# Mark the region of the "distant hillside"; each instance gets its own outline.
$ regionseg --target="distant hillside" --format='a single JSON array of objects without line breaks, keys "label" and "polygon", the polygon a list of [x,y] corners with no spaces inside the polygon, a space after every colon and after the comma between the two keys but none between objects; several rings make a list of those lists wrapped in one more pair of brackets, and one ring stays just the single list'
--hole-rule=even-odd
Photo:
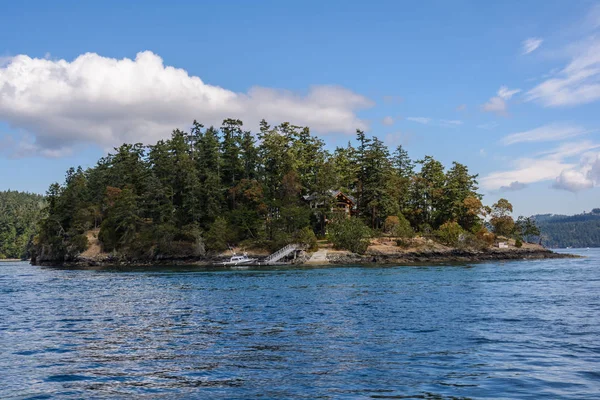
[{"label": "distant hillside", "polygon": [[0,259],[9,258],[28,258],[28,247],[33,236],[38,222],[41,217],[42,210],[45,205],[44,197],[40,195],[13,191],[0,191]]},{"label": "distant hillside", "polygon": [[533,216],[542,233],[543,244],[548,247],[558,248],[571,247],[600,247],[600,208],[595,208],[592,212],[569,216],[548,214],[538,215]]}]

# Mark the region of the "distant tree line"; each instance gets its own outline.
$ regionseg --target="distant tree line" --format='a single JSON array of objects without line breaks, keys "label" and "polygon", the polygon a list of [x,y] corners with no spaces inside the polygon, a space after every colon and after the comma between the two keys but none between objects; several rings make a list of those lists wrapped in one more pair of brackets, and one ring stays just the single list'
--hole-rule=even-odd
[{"label": "distant tree line", "polygon": [[546,246],[555,248],[576,247],[600,247],[600,208],[595,208],[590,212],[570,216],[549,214],[539,215],[532,216],[542,233],[542,241]]},{"label": "distant tree line", "polygon": [[0,194],[0,259],[13,258],[24,259],[29,257],[29,252],[36,228],[38,223],[42,217],[42,211],[45,205],[43,196],[35,194],[13,191],[2,191]]},{"label": "distant tree line", "polygon": [[[465,165],[455,162],[447,169],[430,155],[413,161],[401,145],[391,152],[378,137],[368,137],[359,129],[354,143],[328,152],[321,139],[312,135],[309,128],[285,123],[272,127],[263,120],[257,133],[245,130],[240,119],[225,119],[221,127],[205,127],[195,120],[189,132],[174,130],[169,140],[160,140],[155,145],[124,144],[88,170],[69,168],[64,183],[51,185],[47,193],[47,217],[42,220],[36,242],[36,255],[41,258],[60,260],[73,258],[88,247],[88,231],[95,229],[104,250],[129,258],[143,258],[202,255],[207,251],[221,251],[232,245],[273,249],[294,241],[313,246],[317,237],[330,233],[330,239],[344,241],[345,236],[356,236],[363,244],[342,244],[338,246],[364,251],[364,239],[373,235],[386,234],[408,237],[418,233],[435,237],[450,244],[467,239],[489,244],[490,229],[498,234],[514,234],[515,224],[511,216],[512,205],[503,199],[491,207],[484,206],[478,190],[476,174],[471,174]],[[356,199],[356,210],[350,224],[333,211],[332,190],[340,190]],[[310,195],[322,206],[312,209],[304,199],[304,195]]]}]

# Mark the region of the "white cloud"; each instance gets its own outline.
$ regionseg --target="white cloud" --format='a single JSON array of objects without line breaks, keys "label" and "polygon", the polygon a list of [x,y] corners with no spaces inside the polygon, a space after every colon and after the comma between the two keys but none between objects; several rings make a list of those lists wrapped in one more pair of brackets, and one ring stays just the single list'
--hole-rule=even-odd
[{"label": "white cloud", "polygon": [[462,104],[456,107],[456,111],[465,111],[467,109],[467,105],[466,104]]},{"label": "white cloud", "polygon": [[562,171],[560,175],[556,179],[553,185],[552,184],[553,188],[575,192],[583,190],[592,188],[594,184],[593,180],[589,179],[587,175],[583,172],[571,169]]},{"label": "white cloud", "polygon": [[416,122],[422,124],[428,124],[431,122],[431,118],[423,117],[408,117],[405,119],[411,121]]},{"label": "white cloud", "polygon": [[[510,163],[512,169],[504,171],[499,171],[491,173],[481,179],[482,187],[487,190],[498,190],[504,187],[509,187],[515,182],[522,184],[527,184],[544,181],[555,181],[554,187],[564,189],[568,188],[568,182],[575,183],[570,187],[579,187],[583,188],[581,176],[573,173],[578,171],[598,184],[600,176],[600,163],[598,163],[598,177],[592,168],[598,160],[598,153],[591,150],[600,149],[600,143],[594,143],[590,141],[564,143],[549,151],[541,152],[531,157],[517,159]],[[579,157],[579,161],[573,160],[574,157]]]},{"label": "white cloud", "polygon": [[486,153],[485,149],[481,148],[479,152],[479,153],[481,157],[486,157],[487,155],[487,151]]},{"label": "white cloud", "polygon": [[499,115],[503,116],[507,116],[507,101],[511,99],[513,96],[521,91],[520,89],[510,89],[505,86],[501,86],[497,93],[497,95],[489,99],[487,103],[483,104],[482,109],[487,112],[493,112]]},{"label": "white cloud", "polygon": [[512,162],[513,170],[494,172],[489,174],[481,179],[481,183],[482,187],[488,190],[497,190],[504,186],[508,186],[517,181],[524,184],[528,184],[543,181],[551,180],[560,174],[563,170],[573,168],[574,164],[565,163],[561,160],[546,158],[539,159],[523,158]]},{"label": "white cloud", "polygon": [[506,103],[502,98],[498,97],[492,97],[489,101],[482,106],[482,109],[487,112],[493,112],[503,116],[507,114],[507,108]]},{"label": "white cloud", "polygon": [[382,123],[383,125],[390,126],[394,124],[394,120],[393,117],[389,116],[387,116],[383,118]]},{"label": "white cloud", "polygon": [[505,136],[502,140],[503,145],[510,145],[525,142],[532,142],[555,141],[590,133],[591,131],[578,126],[576,126],[565,124],[554,124],[550,124],[527,131],[512,134]]},{"label": "white cloud", "polygon": [[539,48],[543,41],[541,38],[537,38],[533,37],[527,39],[522,42],[522,53],[525,55],[532,53],[534,51]]},{"label": "white cloud", "polygon": [[514,95],[522,91],[520,90],[522,89],[510,89],[505,86],[501,86],[497,93],[498,97],[499,97],[505,100],[510,100],[513,96]]},{"label": "white cloud", "polygon": [[565,49],[558,49],[553,52],[559,54],[567,54],[570,59],[569,63],[557,72],[550,75],[542,82],[527,92],[525,100],[538,102],[545,107],[567,107],[590,103],[600,100],[600,2],[590,9],[587,16],[579,25],[579,31],[582,36],[577,40],[567,45]]},{"label": "white cloud", "polygon": [[190,76],[185,70],[163,65],[162,59],[151,51],[137,53],[136,59],[113,59],[90,53],[83,54],[72,61],[31,58],[25,55],[11,57],[0,69],[0,120],[25,135],[21,148],[31,152],[53,156],[65,154],[78,144],[93,143],[108,148],[126,142],[138,142],[151,143],[160,138],[167,137],[174,128],[186,128],[195,118],[206,125],[219,125],[225,117],[239,118],[254,128],[263,117],[272,123],[288,122],[308,126],[321,133],[352,133],[357,129],[368,129],[367,123],[356,115],[357,111],[371,107],[374,103],[365,97],[339,86],[313,86],[303,95],[284,90],[254,86],[246,93],[240,93],[206,83],[196,76]]},{"label": "white cloud", "polygon": [[[600,186],[600,153],[588,151],[583,155],[578,166],[574,168],[563,171],[556,179],[553,185],[554,188],[574,192],[589,189],[595,187]],[[596,146],[593,148],[598,148],[600,146]]]}]

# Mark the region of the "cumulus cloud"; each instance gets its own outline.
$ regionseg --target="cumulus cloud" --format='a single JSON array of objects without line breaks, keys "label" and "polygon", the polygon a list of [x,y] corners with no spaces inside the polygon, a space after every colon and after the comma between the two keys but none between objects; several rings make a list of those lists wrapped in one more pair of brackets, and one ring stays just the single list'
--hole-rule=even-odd
[{"label": "cumulus cloud", "polygon": [[383,118],[382,123],[383,125],[390,126],[394,124],[394,120],[393,117],[389,116],[387,116]]},{"label": "cumulus cloud", "polygon": [[600,153],[589,152],[585,153],[577,167],[563,171],[561,173],[556,179],[553,185],[554,188],[572,192],[576,192],[592,188],[600,185]]},{"label": "cumulus cloud", "polygon": [[574,137],[592,132],[579,126],[555,123],[543,126],[527,131],[515,133],[505,136],[502,140],[503,145],[510,145],[525,142],[533,142],[556,141]]},{"label": "cumulus cloud", "polygon": [[514,181],[509,184],[509,185],[500,187],[499,191],[518,191],[523,189],[527,187],[527,185],[518,181]]},{"label": "cumulus cloud", "polygon": [[419,123],[422,124],[428,124],[431,122],[431,118],[423,117],[407,117],[406,120]]},{"label": "cumulus cloud", "polygon": [[254,87],[244,94],[203,82],[200,77],[189,75],[185,70],[165,65],[159,56],[149,51],[138,53],[135,59],[113,59],[90,53],[83,54],[72,61],[31,58],[26,55],[13,57],[0,68],[0,120],[25,135],[20,146],[30,152],[53,156],[63,155],[79,144],[92,143],[108,148],[126,142],[150,143],[169,135],[173,128],[186,128],[195,118],[206,125],[220,125],[223,119],[231,117],[239,118],[254,128],[263,117],[272,123],[288,122],[309,126],[319,133],[351,133],[357,129],[368,129],[367,123],[356,115],[358,111],[373,106],[373,101],[340,86],[311,86],[305,94],[264,87]]},{"label": "cumulus cloud", "polygon": [[543,39],[539,38],[532,37],[527,39],[522,42],[522,53],[525,55],[532,53],[534,51],[539,48],[543,41]]},{"label": "cumulus cloud", "polygon": [[513,96],[522,91],[519,89],[510,89],[505,86],[501,86],[497,93],[497,95],[489,99],[482,107],[483,111],[495,113],[502,116],[506,116],[508,114],[507,109],[507,101],[511,99]]},{"label": "cumulus cloud", "polygon": [[574,170],[564,170],[556,179],[552,186],[553,188],[562,190],[566,190],[572,192],[577,192],[585,189],[589,189],[594,186],[594,182],[584,173],[580,171]]},{"label": "cumulus cloud", "polygon": [[554,181],[553,188],[575,191],[595,186],[600,183],[600,165],[598,149],[600,149],[600,144],[587,140],[583,141],[564,143],[550,150],[537,153],[530,157],[520,158],[510,162],[511,169],[503,171],[492,172],[481,179],[482,187],[488,190],[502,190],[504,186],[510,188],[513,183],[528,184],[545,181]]}]

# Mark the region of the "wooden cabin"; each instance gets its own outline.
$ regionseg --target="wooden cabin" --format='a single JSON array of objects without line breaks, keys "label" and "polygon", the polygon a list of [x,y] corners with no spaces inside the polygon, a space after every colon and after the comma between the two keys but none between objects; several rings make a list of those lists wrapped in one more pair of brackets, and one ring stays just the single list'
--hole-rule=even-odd
[{"label": "wooden cabin", "polygon": [[320,197],[315,194],[303,196],[304,200],[309,203],[311,209],[322,210],[327,207],[330,207],[330,211],[343,214],[349,217],[356,214],[356,201],[354,197],[337,190],[330,190],[326,193],[330,197],[330,201],[327,201],[321,197]]}]

